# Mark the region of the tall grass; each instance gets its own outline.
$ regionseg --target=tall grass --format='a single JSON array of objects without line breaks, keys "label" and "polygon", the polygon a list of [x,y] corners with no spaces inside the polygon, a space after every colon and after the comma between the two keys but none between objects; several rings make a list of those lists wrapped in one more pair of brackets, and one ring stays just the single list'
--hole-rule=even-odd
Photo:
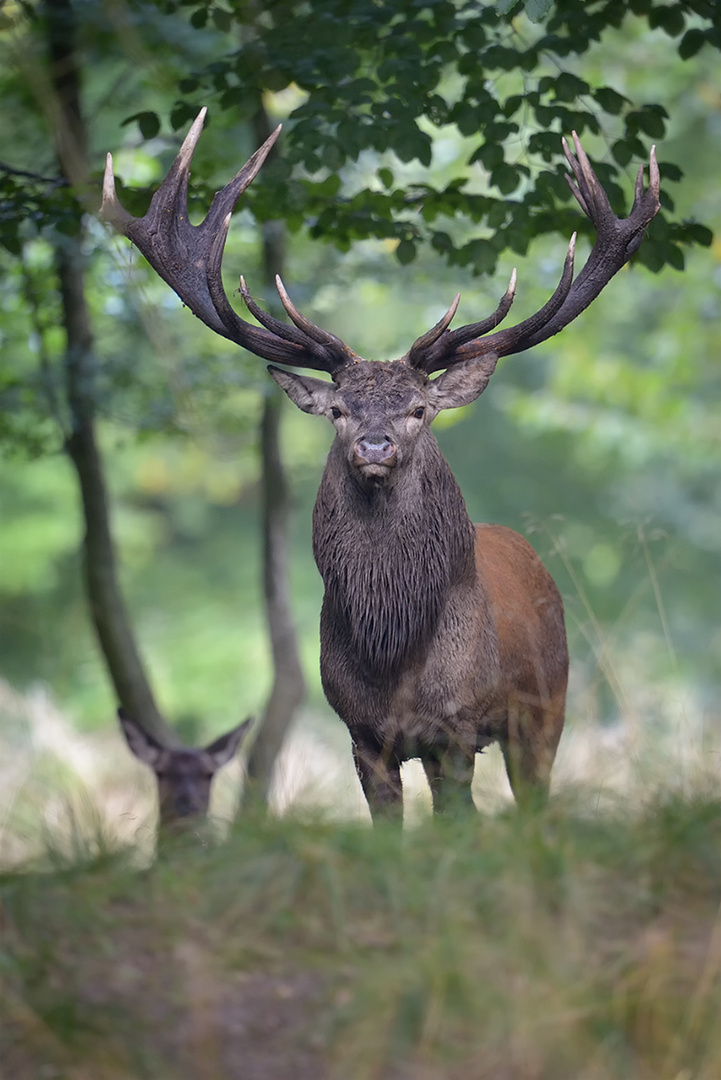
[{"label": "tall grass", "polygon": [[721,801],[666,798],[631,813],[622,805],[598,815],[571,799],[557,798],[543,818],[523,820],[513,812],[426,822],[411,830],[272,818],[242,820],[223,844],[204,847],[182,837],[148,868],[139,872],[125,854],[65,858],[57,852],[51,870],[7,873],[0,886],[4,927],[0,952],[3,989],[1,1060],[8,1080],[44,1077],[156,1077],[195,1080],[352,1080],[466,1078],[481,1080],[718,1080],[721,1073],[721,923]]}]

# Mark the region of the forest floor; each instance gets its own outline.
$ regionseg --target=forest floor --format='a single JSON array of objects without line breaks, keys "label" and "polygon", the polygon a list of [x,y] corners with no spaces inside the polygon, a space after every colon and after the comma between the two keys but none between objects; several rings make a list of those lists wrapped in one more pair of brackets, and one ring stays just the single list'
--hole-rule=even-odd
[{"label": "forest floor", "polygon": [[512,810],[423,821],[411,828],[328,822],[295,816],[241,819],[222,842],[203,842],[196,834],[174,838],[152,859],[131,846],[108,851],[101,835],[62,852],[49,841],[41,859],[7,870],[0,880],[0,1076],[5,1080],[417,1080],[717,1080],[721,1073],[721,800],[707,795],[655,795],[642,804],[597,807],[580,793],[556,797],[545,815],[524,820]]}]

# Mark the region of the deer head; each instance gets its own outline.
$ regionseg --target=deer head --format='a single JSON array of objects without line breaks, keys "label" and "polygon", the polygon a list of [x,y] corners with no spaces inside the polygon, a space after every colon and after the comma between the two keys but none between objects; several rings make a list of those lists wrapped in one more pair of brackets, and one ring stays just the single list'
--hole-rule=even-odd
[{"label": "deer head", "polygon": [[207,815],[212,781],[217,771],[232,759],[253,723],[250,718],[202,749],[164,746],[142,729],[121,707],[117,710],[120,725],[129,747],[133,754],[153,769],[157,780],[161,826],[165,827],[193,817]]},{"label": "deer head", "polygon": [[431,381],[424,372],[399,361],[389,363],[362,361],[341,368],[336,374],[333,383],[269,367],[270,374],[299,408],[306,412],[327,417],[334,426],[347,468],[362,486],[376,488],[394,481],[412,460],[417,442],[422,439],[440,409],[460,407],[473,401],[485,388],[496,365],[495,354],[450,369]]}]

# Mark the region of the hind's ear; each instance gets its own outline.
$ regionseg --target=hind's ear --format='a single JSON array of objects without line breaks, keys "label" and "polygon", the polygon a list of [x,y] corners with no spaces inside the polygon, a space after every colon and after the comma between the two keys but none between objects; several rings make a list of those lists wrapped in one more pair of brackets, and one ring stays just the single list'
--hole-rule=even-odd
[{"label": "hind's ear", "polygon": [[479,358],[467,360],[448,369],[429,383],[428,391],[429,401],[438,410],[461,407],[474,401],[485,390],[497,364],[498,358],[494,353]]},{"label": "hind's ear", "polygon": [[235,728],[204,748],[204,752],[212,757],[216,769],[230,761],[251,729],[253,722],[253,718],[249,717]]},{"label": "hind's ear", "polygon": [[117,711],[120,725],[129,747],[135,756],[152,767],[156,765],[164,748],[131,718],[121,706]]}]

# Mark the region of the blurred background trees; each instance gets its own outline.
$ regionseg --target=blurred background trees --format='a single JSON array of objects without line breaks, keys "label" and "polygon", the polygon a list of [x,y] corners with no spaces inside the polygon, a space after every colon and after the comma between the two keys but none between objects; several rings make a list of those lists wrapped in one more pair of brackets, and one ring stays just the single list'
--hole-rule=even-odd
[{"label": "blurred background trees", "polygon": [[[0,133],[0,442],[0,674],[21,688],[43,680],[83,731],[111,724],[115,703],[92,637],[80,579],[82,516],[71,470],[62,450],[70,421],[62,371],[67,347],[54,253],[78,225],[78,203],[95,207],[104,152],[112,149],[125,205],[140,214],[200,105],[209,105],[210,119],[193,163],[191,211],[199,221],[213,194],[257,147],[264,124],[284,121],[280,150],[241,200],[224,266],[229,295],[242,271],[257,299],[270,306],[268,252],[284,247],[284,280],[299,307],[367,357],[396,358],[462,291],[460,321],[470,322],[494,308],[515,263],[520,273],[514,318],[538,308],[555,284],[570,231],[585,227],[561,177],[560,135],[579,130],[618,209],[630,207],[636,168],[658,142],[665,204],[634,265],[621,273],[577,324],[533,353],[505,361],[479,404],[438,421],[440,440],[476,520],[501,521],[528,534],[558,580],[566,601],[574,673],[570,722],[611,724],[632,714],[661,728],[681,713],[718,726],[721,676],[721,434],[721,248],[711,236],[721,217],[718,176],[721,99],[718,83],[719,15],[713,3],[591,2],[530,5],[488,4],[446,0],[387,4],[328,0],[318,3],[74,2],[90,187],[58,169],[53,137],[59,114],[47,63],[46,6],[7,0],[0,9]],[[264,365],[202,328],[128,245],[86,212],[82,240],[89,310],[96,342],[91,401],[110,486],[124,593],[163,713],[193,742],[265,708],[272,682],[261,565],[261,420],[276,417]],[[287,413],[281,436],[293,503],[290,552],[293,606],[309,693],[304,723],[334,723],[319,690],[317,629],[321,590],[310,552],[310,511],[331,432],[301,414]]]}]

